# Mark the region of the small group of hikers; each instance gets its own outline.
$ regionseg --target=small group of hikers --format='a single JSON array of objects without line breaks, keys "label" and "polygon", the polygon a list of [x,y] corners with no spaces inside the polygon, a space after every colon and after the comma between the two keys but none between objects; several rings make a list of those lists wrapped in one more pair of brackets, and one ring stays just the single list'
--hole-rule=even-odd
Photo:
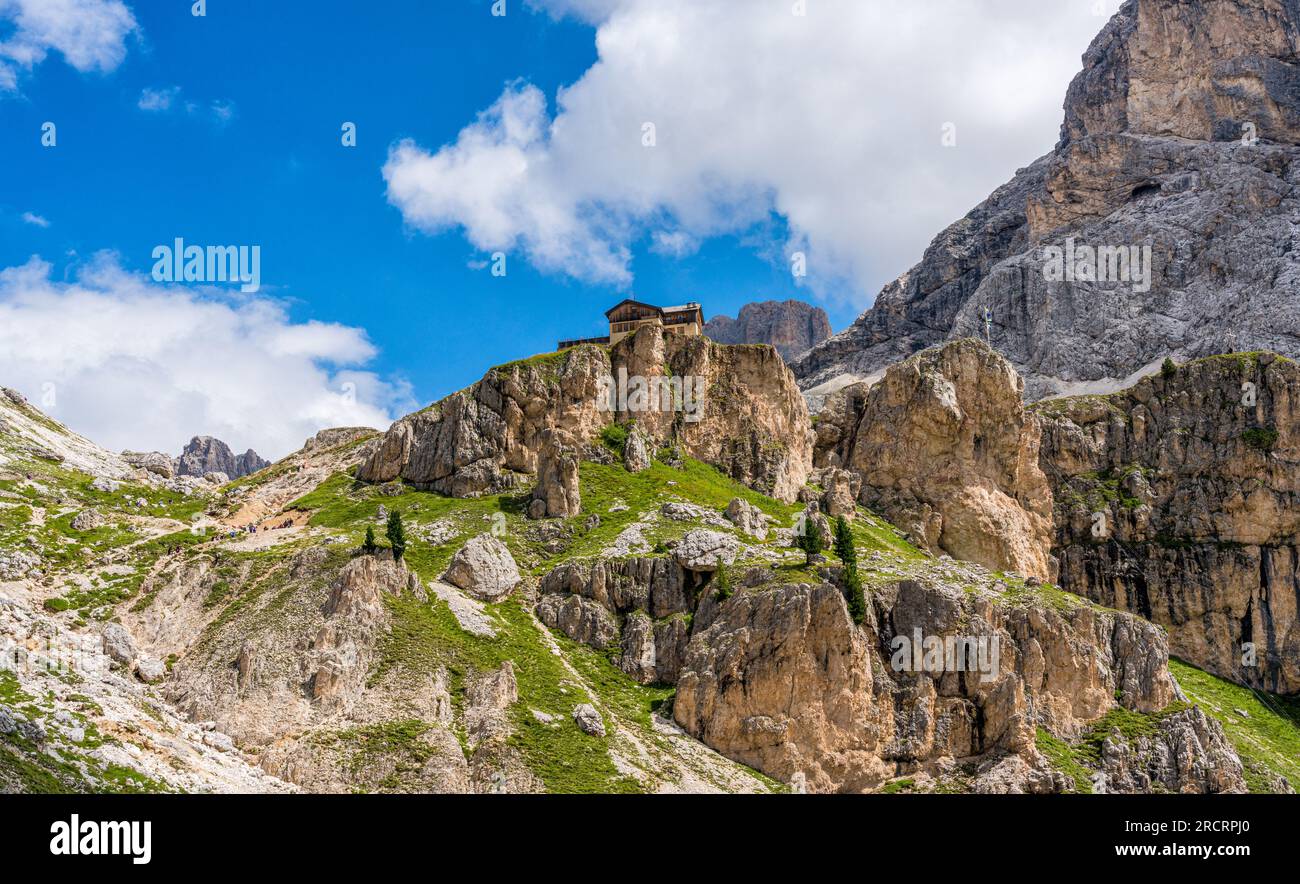
[{"label": "small group of hikers", "polygon": [[249,524],[241,528],[233,528],[227,532],[227,537],[231,539],[237,538],[241,531],[248,534],[255,534],[260,531],[265,532],[273,530],[280,530],[293,527],[293,519],[289,518],[281,523],[273,525],[268,525],[260,523],[255,523]]}]

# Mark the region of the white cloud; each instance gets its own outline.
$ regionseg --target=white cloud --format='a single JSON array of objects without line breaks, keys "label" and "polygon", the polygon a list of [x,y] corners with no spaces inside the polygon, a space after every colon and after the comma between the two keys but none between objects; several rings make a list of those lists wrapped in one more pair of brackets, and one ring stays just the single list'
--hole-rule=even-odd
[{"label": "white cloud", "polygon": [[21,220],[25,223],[43,228],[49,228],[50,222],[42,216],[31,212],[24,212],[21,216]]},{"label": "white cloud", "polygon": [[69,64],[81,72],[107,72],[116,68],[125,58],[127,38],[137,30],[137,24],[129,8],[119,0],[0,0],[0,22],[9,22],[13,30],[0,44],[0,91],[12,91],[17,88],[19,70],[30,71],[53,51],[61,53]]},{"label": "white cloud", "polygon": [[218,127],[226,127],[235,117],[238,109],[232,100],[218,99],[206,104],[193,100],[180,101],[182,90],[178,85],[170,87],[148,88],[143,89],[137,103],[138,109],[152,113],[165,113],[175,109],[181,111],[192,117],[206,117]]},{"label": "white cloud", "polygon": [[139,109],[149,112],[162,112],[170,109],[181,91],[180,87],[173,86],[164,88],[144,88],[138,101]]},{"label": "white cloud", "polygon": [[161,285],[123,270],[113,256],[101,255],[71,283],[51,279],[51,266],[38,258],[0,271],[0,384],[23,390],[37,405],[46,382],[54,384],[55,404],[47,412],[108,449],[156,449],[175,454],[195,434],[217,435],[238,451],[250,447],[272,459],[297,449],[308,436],[324,427],[362,425],[385,427],[394,415],[414,408],[408,385],[387,380],[364,368],[377,352],[362,329],[321,322],[293,322],[277,302],[259,298],[240,302],[179,286]]},{"label": "white cloud", "polygon": [[223,126],[229,123],[235,117],[236,111],[235,104],[231,101],[225,100],[217,100],[212,103],[210,107],[210,111],[214,120],[218,125]]},{"label": "white cloud", "polygon": [[[1092,0],[1043,5],[1039,0],[806,0],[806,17],[793,15],[794,0],[739,4],[731,0],[530,0],[530,6],[558,15],[572,15],[596,25],[597,62],[549,106],[545,94],[529,83],[513,83],[452,142],[435,150],[405,140],[393,146],[384,169],[389,198],[411,226],[431,234],[457,228],[480,250],[519,250],[543,270],[621,286],[631,282],[633,248],[644,241],[661,254],[687,254],[705,237],[746,233],[776,214],[787,223],[789,238],[775,253],[806,249],[814,289],[864,304],[887,281],[916,261],[929,240],[1023,166],[1049,150],[1057,138],[1066,86],[1081,66],[1080,55],[1106,19],[1095,14]],[[941,144],[944,123],[956,124],[957,147]],[[654,123],[655,147],[643,147],[644,123]]]}]

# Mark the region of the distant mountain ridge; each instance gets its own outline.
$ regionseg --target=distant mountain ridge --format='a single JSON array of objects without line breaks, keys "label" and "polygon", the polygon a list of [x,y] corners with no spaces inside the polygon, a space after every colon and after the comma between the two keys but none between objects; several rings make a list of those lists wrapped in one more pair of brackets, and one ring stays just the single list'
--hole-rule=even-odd
[{"label": "distant mountain ridge", "polygon": [[704,327],[704,334],[718,343],[729,344],[765,343],[773,345],[787,362],[793,361],[821,342],[830,338],[833,332],[824,309],[796,300],[756,302],[744,305],[736,318],[720,315],[709,320]]},{"label": "distant mountain ridge", "polygon": [[175,475],[180,476],[190,476],[201,477],[209,473],[224,473],[232,480],[251,474],[271,465],[251,449],[237,456],[224,441],[209,436],[194,436],[175,460]]}]

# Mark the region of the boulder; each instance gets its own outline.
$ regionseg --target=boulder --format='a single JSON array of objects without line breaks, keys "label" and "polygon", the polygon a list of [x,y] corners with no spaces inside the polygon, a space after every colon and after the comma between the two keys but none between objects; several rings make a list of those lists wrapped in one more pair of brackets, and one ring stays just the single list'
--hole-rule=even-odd
[{"label": "boulder", "polygon": [[757,540],[762,541],[766,539],[770,521],[769,517],[756,506],[738,497],[730,501],[725,511],[725,517],[742,531]]},{"label": "boulder", "polygon": [[145,657],[138,660],[135,669],[137,677],[142,681],[148,684],[157,684],[165,679],[167,672],[165,664],[158,659]]},{"label": "boulder", "polygon": [[121,458],[130,465],[166,479],[171,479],[175,476],[174,461],[166,455],[159,452],[140,452],[124,451]]},{"label": "boulder", "polygon": [[651,457],[648,444],[642,433],[633,426],[627,437],[624,449],[624,465],[628,472],[637,473],[648,469],[651,465]]},{"label": "boulder", "polygon": [[489,601],[496,601],[507,595],[520,583],[521,577],[512,555],[504,543],[489,534],[473,537],[455,554],[443,579],[479,599]]},{"label": "boulder", "polygon": [[829,467],[814,476],[824,490],[819,502],[821,511],[832,519],[843,516],[851,520],[856,515],[857,498],[861,488],[861,478],[856,474],[848,470]]},{"label": "boulder", "polygon": [[591,704],[581,704],[573,709],[573,718],[581,730],[588,735],[604,737],[606,733],[604,722],[599,712]]},{"label": "boulder", "polygon": [[98,511],[94,509],[87,509],[82,511],[72,520],[71,525],[72,529],[81,532],[89,531],[99,527],[105,524],[105,520],[102,514]]},{"label": "boulder", "polygon": [[672,546],[673,558],[685,569],[696,572],[711,572],[717,570],[720,564],[733,564],[740,550],[740,544],[734,536],[704,529],[698,529],[689,532]]},{"label": "boulder", "polygon": [[21,550],[13,550],[11,551],[0,551],[0,581],[10,581],[19,580],[34,575],[40,567],[41,563],[40,557],[34,553]]},{"label": "boulder", "polygon": [[116,623],[109,623],[104,628],[101,635],[103,652],[116,662],[129,667],[135,660],[137,656],[137,651],[133,638],[126,628]]}]

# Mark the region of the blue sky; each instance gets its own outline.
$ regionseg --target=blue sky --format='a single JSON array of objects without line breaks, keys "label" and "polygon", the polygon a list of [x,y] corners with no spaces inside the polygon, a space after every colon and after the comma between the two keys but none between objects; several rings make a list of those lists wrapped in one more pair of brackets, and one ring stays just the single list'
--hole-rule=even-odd
[{"label": "blue sky", "polygon": [[[694,48],[690,41],[721,39],[717,23],[675,0],[649,12],[644,0],[512,0],[504,17],[493,17],[490,0],[389,0],[381,5],[339,0],[209,0],[206,17],[192,16],[189,2],[70,0],[92,12],[125,9],[135,24],[120,38],[120,61],[86,62],[79,49],[0,9],[0,41],[22,37],[45,50],[40,62],[10,61],[16,84],[0,93],[0,268],[22,268],[35,255],[51,266],[0,286],[0,306],[22,302],[31,283],[67,310],[74,282],[102,266],[147,279],[154,247],[179,237],[199,245],[261,245],[262,292],[284,312],[269,322],[280,331],[316,321],[356,332],[338,353],[326,345],[308,355],[329,386],[355,369],[375,414],[391,416],[475,381],[489,365],[552,349],[557,338],[602,333],[602,310],[627,293],[661,304],[698,299],[709,314],[733,313],[746,301],[798,297],[826,306],[836,331],[849,325],[881,285],[915,262],[928,239],[1055,140],[1061,94],[1099,20],[1082,14],[1046,27],[1050,40],[1025,63],[1047,70],[1045,85],[1024,86],[978,58],[875,110],[870,86],[897,93],[872,70],[846,86],[822,74],[779,103],[766,98],[778,90],[742,41]],[[230,414],[200,389],[192,413],[155,392],[156,410],[178,410],[184,418],[152,420],[134,436],[93,406],[85,373],[154,359],[108,350],[97,368],[56,349],[25,361],[15,354],[37,349],[11,327],[11,353],[0,352],[0,380],[34,397],[47,376],[70,389],[50,411],[105,444],[173,448],[191,433],[216,433],[281,454],[315,421],[349,415],[297,415],[285,437],[260,427],[285,401],[249,415]],[[965,128],[977,143],[960,152],[939,144],[940,126],[970,104],[951,84],[986,70],[990,105]],[[786,261],[796,248],[823,259],[813,279],[795,280]],[[865,48],[854,42],[823,52],[817,35],[787,63],[843,51],[849,60]],[[244,308],[248,300],[229,287],[181,294]],[[212,372],[231,371],[241,352],[235,345],[210,356]],[[661,146],[645,150],[641,118],[659,119]],[[861,194],[843,199],[828,171],[840,174],[863,184]],[[497,247],[508,254],[508,274],[500,279],[483,266]],[[517,139],[507,131],[514,106],[537,132]],[[523,157],[529,170],[513,179],[496,171]],[[357,147],[339,143],[344,121],[357,124]],[[57,147],[42,147],[41,126],[57,124]],[[605,146],[608,119],[631,125]],[[519,220],[520,206],[541,206],[540,220]],[[149,334],[149,315],[129,314],[138,333]],[[14,310],[10,322],[35,325],[34,312]],[[99,285],[98,295],[120,297],[119,281]],[[890,147],[890,128],[918,144]],[[813,23],[833,36],[845,23]],[[392,151],[405,142],[411,151],[396,163]]]}]

